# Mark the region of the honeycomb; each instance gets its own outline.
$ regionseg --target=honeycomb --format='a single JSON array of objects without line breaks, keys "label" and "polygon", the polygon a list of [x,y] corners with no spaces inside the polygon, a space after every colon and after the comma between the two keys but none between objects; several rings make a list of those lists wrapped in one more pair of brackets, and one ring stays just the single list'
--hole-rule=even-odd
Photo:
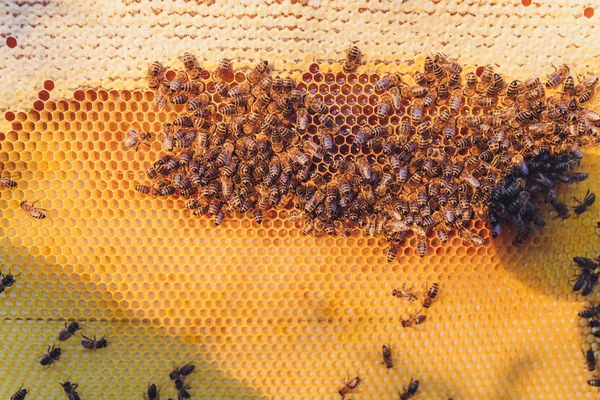
[{"label": "honeycomb", "polygon": [[[133,189],[143,167],[162,155],[159,143],[137,152],[123,150],[126,133],[134,124],[141,130],[154,130],[176,114],[154,112],[152,93],[133,90],[145,83],[132,81],[157,54],[121,37],[133,25],[136,33],[151,25],[155,37],[167,32],[164,59],[170,59],[195,46],[190,36],[179,38],[196,5],[159,3],[159,7],[126,1],[106,7],[59,3],[12,3],[0,22],[17,42],[15,48],[2,47],[2,70],[9,84],[1,87],[5,119],[0,123],[2,172],[19,183],[13,191],[1,191],[2,271],[18,274],[16,284],[0,295],[2,303],[3,376],[0,397],[9,398],[24,383],[31,391],[29,397],[54,399],[64,396],[58,383],[68,378],[78,383],[82,399],[101,399],[140,396],[150,381],[160,385],[165,398],[175,395],[167,374],[173,365],[194,360],[197,369],[190,379],[195,398],[335,398],[345,379],[363,378],[355,399],[391,399],[414,378],[420,379],[420,398],[596,399],[598,390],[589,387],[581,349],[586,342],[598,348],[586,321],[576,317],[586,298],[572,292],[572,256],[596,256],[598,209],[564,221],[543,213],[548,223],[521,250],[511,245],[514,229],[478,248],[464,246],[456,236],[423,259],[410,252],[388,265],[383,239],[358,235],[345,238],[304,236],[284,216],[274,212],[257,227],[250,217],[230,219],[217,229],[207,218],[191,218],[174,200],[142,197]],[[498,31],[495,40],[454,31],[448,53],[459,55],[465,64],[498,62],[509,77],[521,77],[550,68],[546,63],[571,61],[583,72],[597,56],[596,41],[582,40],[590,33],[594,18],[583,16],[587,4],[577,2],[544,4],[524,1],[500,6],[460,4],[446,11],[439,2],[393,6],[369,4],[351,14],[355,26],[364,26],[365,54],[377,55],[387,63],[371,60],[358,71],[379,73],[386,64],[410,59],[412,50],[420,53],[432,29],[454,19],[475,32],[488,32],[489,18],[497,14],[533,39],[526,41]],[[240,15],[246,29],[266,21],[274,38],[245,39],[242,31],[207,43],[206,57],[220,45],[252,65],[244,47],[258,48],[255,58],[282,59],[280,69],[288,69],[297,80],[317,61],[323,73],[337,74],[340,67],[326,65],[333,49],[344,49],[355,28],[346,28],[340,21],[309,34],[309,30],[324,23],[308,21],[303,31],[270,28],[297,17],[283,12],[285,5],[298,15],[309,12],[330,22],[336,12],[342,15],[355,4],[278,3],[250,4],[247,17],[238,7],[205,4],[209,22],[193,34],[204,35],[232,16]],[[440,282],[440,293],[424,325],[404,330],[399,322],[409,307],[390,293],[405,282],[418,291],[425,282]],[[109,335],[109,348],[86,353],[74,337],[63,344],[64,356],[47,370],[37,363],[69,318],[83,322],[85,336]],[[599,148],[585,148],[581,169],[592,177],[558,193],[565,200],[598,190]],[[389,53],[391,40],[374,28],[373,15],[411,26],[422,35],[400,41],[409,47],[394,55]],[[97,33],[85,23],[86,16],[113,14],[124,20],[114,24],[115,41],[92,40]],[[336,30],[343,32],[326,43],[338,43],[313,53],[290,38],[297,36],[316,39]],[[19,207],[21,199],[36,199],[51,212],[43,222],[27,218]],[[380,364],[381,345],[388,343],[397,363],[391,370]],[[84,58],[75,68],[73,59],[99,45],[95,53],[107,64]],[[183,26],[159,28],[157,20],[181,16]],[[56,48],[43,47],[44,33],[56,30]],[[504,43],[525,53],[515,66]],[[79,24],[76,34],[56,27]],[[542,39],[558,31],[551,44]],[[105,72],[111,56],[115,70]],[[88,32],[90,41],[76,40]]]}]

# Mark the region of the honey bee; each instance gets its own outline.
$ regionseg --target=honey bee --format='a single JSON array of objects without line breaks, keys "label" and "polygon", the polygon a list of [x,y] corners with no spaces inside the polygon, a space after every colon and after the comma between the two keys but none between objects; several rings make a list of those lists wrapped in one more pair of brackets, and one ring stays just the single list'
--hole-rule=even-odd
[{"label": "honey bee", "polygon": [[419,86],[414,86],[410,87],[410,95],[416,98],[422,98],[426,96],[429,92],[428,88],[427,87]]},{"label": "honey bee", "polygon": [[149,384],[146,391],[143,394],[143,399],[146,400],[159,400],[160,398],[160,389],[154,384]]},{"label": "honey bee", "polygon": [[46,354],[41,358],[40,363],[43,366],[49,366],[58,360],[59,360],[62,353],[60,346],[51,345],[53,346],[48,346],[48,349]]},{"label": "honey bee", "polygon": [[598,376],[593,376],[593,377],[587,380],[588,385],[592,386],[593,387],[600,387],[600,377]]},{"label": "honey bee", "polygon": [[305,106],[309,108],[316,113],[321,114],[326,114],[327,112],[327,107],[322,101],[317,98],[309,96],[308,95],[305,99]]},{"label": "honey bee", "polygon": [[380,118],[385,118],[389,112],[390,110],[391,98],[390,96],[386,94],[386,95],[382,96],[380,102],[377,107],[376,115]]},{"label": "honey bee", "polygon": [[95,350],[107,347],[108,345],[108,341],[104,335],[101,339],[97,340],[95,336],[94,336],[92,340],[84,335],[82,335],[83,338],[81,342],[82,346],[86,349],[91,350]]},{"label": "honey bee", "polygon": [[399,75],[395,74],[391,75],[388,75],[382,78],[375,83],[375,90],[378,91],[382,91],[393,88],[394,86],[398,85],[401,81],[401,79]]},{"label": "honey bee", "polygon": [[439,287],[437,283],[434,283],[433,285],[426,290],[426,296],[423,301],[423,307],[425,308],[429,308],[432,304],[439,291]]},{"label": "honey bee", "polygon": [[198,62],[195,56],[189,53],[185,52],[180,58],[184,66],[187,76],[190,80],[194,80],[200,77],[200,70]]},{"label": "honey bee", "polygon": [[0,188],[7,188],[11,189],[17,186],[17,182],[9,178],[3,177],[0,176]]},{"label": "honey bee", "polygon": [[597,196],[593,193],[590,193],[589,188],[583,200],[584,201],[581,201],[574,197],[574,198],[578,203],[578,205],[574,207],[574,211],[576,215],[580,215],[587,211],[587,209],[593,205]]},{"label": "honey bee", "polygon": [[65,341],[75,334],[78,331],[82,329],[82,327],[75,321],[71,321],[67,326],[67,322],[65,322],[64,326],[66,327],[59,333],[58,338],[59,341]]},{"label": "honey bee", "polygon": [[188,399],[192,397],[188,391],[191,387],[187,382],[186,384],[185,379],[182,378],[178,378],[174,380],[175,387],[178,393],[177,394],[178,399]]},{"label": "honey bee", "polygon": [[127,132],[128,137],[125,141],[125,147],[128,149],[133,148],[137,151],[142,143],[146,145],[150,147],[150,141],[152,138],[152,134],[148,132],[143,133],[139,133],[135,130],[131,130]]},{"label": "honey bee", "polygon": [[441,243],[447,243],[448,239],[448,232],[443,228],[439,228],[436,230],[436,234],[440,240]]},{"label": "honey bee", "polygon": [[195,365],[191,362],[186,364],[181,367],[173,368],[175,369],[171,372],[170,372],[169,376],[171,380],[175,380],[179,378],[188,376],[189,375],[194,371],[195,367]]},{"label": "honey bee", "polygon": [[467,96],[471,96],[475,94],[475,88],[477,84],[478,79],[476,74],[473,72],[469,72],[466,76],[465,95]]},{"label": "honey bee", "polygon": [[4,275],[4,274],[0,272],[0,293],[2,293],[16,282],[16,275],[11,274],[9,270],[8,275]]},{"label": "honey bee", "polygon": [[415,125],[419,123],[423,117],[423,104],[421,100],[420,100],[413,102],[413,103],[410,110],[410,116],[413,124],[415,124]]},{"label": "honey bee", "polygon": [[488,66],[485,66],[481,74],[480,78],[482,83],[489,84],[493,79],[494,75],[494,71],[492,66],[490,65],[486,65]]},{"label": "honey bee", "polygon": [[266,73],[269,65],[268,66],[268,61],[264,60],[259,62],[249,74],[248,73],[247,79],[251,84],[255,84],[261,81]]},{"label": "honey bee", "polygon": [[74,383],[72,383],[67,380],[67,381],[60,383],[60,384],[63,389],[69,400],[81,400],[80,396],[79,395],[76,390],[78,388],[78,384]]},{"label": "honey bee", "polygon": [[591,318],[595,317],[600,314],[600,304],[596,305],[595,306],[592,302],[591,307],[586,308],[578,313],[578,315],[582,318]]},{"label": "honey bee", "polygon": [[27,393],[28,395],[28,390],[22,387],[24,386],[22,384],[18,391],[11,396],[10,400],[25,400]]},{"label": "honey bee", "polygon": [[437,62],[434,62],[433,65],[433,73],[436,79],[440,81],[446,78],[446,73]]},{"label": "honey bee", "polygon": [[172,123],[173,126],[185,127],[189,127],[193,126],[192,120],[191,120],[189,116],[183,116],[176,118]]},{"label": "honey bee", "polygon": [[404,328],[412,327],[416,325],[419,325],[425,322],[427,316],[423,315],[419,315],[420,310],[415,313],[415,314],[411,315],[407,318],[403,318],[401,319],[401,323]]},{"label": "honey bee", "polygon": [[224,58],[219,63],[217,69],[216,69],[214,74],[215,78],[219,80],[223,80],[231,70],[232,68],[232,63],[230,59]]},{"label": "honey bee", "polygon": [[346,51],[346,60],[352,63],[358,63],[360,60],[361,56],[361,52],[358,48],[357,46],[350,46]]},{"label": "honey bee", "polygon": [[403,393],[397,392],[400,396],[400,400],[408,400],[416,395],[417,392],[419,387],[419,381],[417,380],[413,380],[411,377],[411,380],[408,386],[404,391]]},{"label": "honey bee", "polygon": [[366,157],[360,157],[356,160],[356,164],[359,172],[362,177],[363,178],[367,181],[371,181],[372,175],[371,167],[369,162]]},{"label": "honey bee", "polygon": [[23,199],[20,204],[21,209],[30,217],[36,219],[43,219],[47,218],[48,214],[48,210],[46,209],[36,207],[35,204],[39,202],[39,200],[34,200],[33,202],[29,202]]},{"label": "honey bee", "polygon": [[584,103],[590,100],[593,94],[592,90],[585,90],[577,99],[578,103]]},{"label": "honey bee", "polygon": [[391,348],[387,345],[383,345],[382,348],[381,354],[383,358],[382,364],[386,364],[384,365],[389,369],[393,367],[393,361]]},{"label": "honey bee", "polygon": [[462,91],[458,89],[454,91],[450,100],[449,109],[449,111],[452,116],[456,116],[458,113],[462,104]]},{"label": "honey bee", "polygon": [[392,295],[406,301],[413,302],[417,301],[418,299],[417,295],[410,288],[406,289],[405,285],[407,284],[403,283],[402,289],[395,289],[392,291]]},{"label": "honey bee", "polygon": [[342,398],[342,400],[344,400],[349,393],[350,393],[357,388],[361,381],[360,377],[357,376],[349,381],[345,381],[343,387],[338,390],[338,392]]},{"label": "honey bee", "polygon": [[555,69],[555,71],[548,75],[545,86],[548,88],[553,88],[557,86],[565,80],[569,74],[570,71],[567,65],[564,64],[559,67]]},{"label": "honey bee", "polygon": [[423,257],[427,254],[428,250],[428,247],[427,242],[425,237],[422,236],[418,238],[417,243],[417,253],[419,257]]},{"label": "honey bee", "polygon": [[308,126],[308,112],[306,108],[301,108],[297,110],[296,115],[297,119],[296,120],[296,130],[298,134],[301,134],[305,133]]}]

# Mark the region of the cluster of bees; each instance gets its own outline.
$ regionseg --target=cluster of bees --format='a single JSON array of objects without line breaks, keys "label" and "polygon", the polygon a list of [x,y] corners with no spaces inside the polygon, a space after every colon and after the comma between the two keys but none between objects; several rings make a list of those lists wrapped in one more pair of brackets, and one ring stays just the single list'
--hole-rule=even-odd
[{"label": "cluster of bees", "polygon": [[[600,273],[600,252],[595,259],[580,256],[572,257],[578,272],[574,277],[575,281],[573,289],[576,293],[580,291],[583,296],[589,296],[593,291],[599,281]],[[591,304],[591,306],[577,313],[579,317],[588,319],[588,325],[592,330],[593,337],[600,338],[600,330],[596,329],[600,327],[600,305]],[[587,351],[582,350],[588,371],[592,373],[596,371],[597,359],[591,345]],[[600,376],[594,375],[586,381],[591,386],[596,387],[600,387]],[[585,207],[586,201],[584,199],[578,207]],[[598,222],[596,227],[600,228],[600,222]],[[588,191],[586,198],[590,196]]]},{"label": "cluster of bees", "polygon": [[[20,203],[20,208],[30,217],[34,219],[43,219],[47,218],[48,214],[48,210],[35,206],[40,201],[38,200],[31,201],[23,200]],[[17,182],[9,177],[4,177],[0,176],[0,189],[13,189],[17,186]]]},{"label": "cluster of bees", "polygon": [[[181,367],[177,367],[172,371],[170,372],[169,377],[173,382],[177,391],[177,400],[188,399],[192,398],[189,392],[191,386],[186,382],[186,378],[194,371],[195,367],[194,363],[187,363]],[[142,396],[144,400],[160,400],[160,389],[154,384],[149,384],[146,391],[144,392]],[[171,397],[169,400],[173,400]]]},{"label": "cluster of bees", "polygon": [[[40,359],[39,364],[45,367],[49,367],[61,358],[63,351],[60,346],[53,345],[47,347],[47,352]],[[91,338],[81,334],[82,338],[81,343],[82,347],[88,350],[99,350],[108,346],[108,341],[105,335],[98,340],[95,336]],[[64,328],[59,332],[58,337],[59,342],[64,342],[76,334],[84,327],[74,320],[69,323],[65,322]],[[65,394],[69,400],[80,400],[81,398],[77,392],[78,384],[70,382],[68,379],[60,384]],[[22,386],[11,398],[11,400],[24,400],[28,393],[27,389]]]},{"label": "cluster of bees", "polygon": [[[185,111],[163,127],[160,135],[166,154],[144,169],[151,183],[136,185],[136,191],[153,196],[174,196],[186,199],[185,206],[197,216],[210,215],[218,226],[229,214],[251,212],[258,224],[268,209],[291,207],[290,218],[303,224],[303,233],[346,235],[360,227],[369,235],[384,235],[389,244],[388,261],[394,260],[401,245],[414,235],[418,256],[424,256],[433,237],[445,244],[455,232],[464,242],[480,247],[484,239],[470,230],[475,220],[491,221],[499,234],[499,219],[513,215],[520,232],[517,242],[524,241],[530,221],[543,224],[527,193],[545,192],[551,204],[558,205],[550,180],[575,181],[584,175],[569,172],[578,165],[579,147],[598,142],[600,115],[582,106],[593,96],[598,78],[593,75],[576,84],[567,66],[560,66],[543,81],[536,77],[508,82],[489,65],[464,75],[460,63],[442,54],[426,56],[423,69],[410,77],[393,74],[382,76],[373,87],[379,98],[375,112],[377,123],[358,127],[350,133],[352,148],[348,155],[338,152],[338,138],[346,139],[321,95],[308,93],[290,77],[274,76],[267,61],[259,62],[239,84],[228,84],[233,73],[231,61],[224,59],[213,73],[201,69],[196,58],[187,52],[182,58],[184,69],[175,73],[172,80],[158,61],[150,64],[146,80],[155,94],[155,105],[159,109],[169,104]],[[125,144],[129,149],[152,143],[152,133],[130,131]],[[343,69],[348,73],[360,65],[361,53],[354,45],[346,53]],[[537,174],[527,191],[522,179],[531,169]],[[497,205],[490,214],[492,199]],[[506,176],[508,170],[521,172]]]},{"label": "cluster of bees", "polygon": [[[422,297],[422,306],[420,310],[407,318],[401,318],[402,327],[406,328],[422,324],[426,319],[425,315],[420,314],[422,309],[429,309],[434,302],[439,292],[439,286],[437,282],[430,286],[426,285],[425,293]],[[392,295],[403,300],[412,303],[419,301],[419,295],[410,288],[403,284],[402,288],[393,289]],[[348,381],[344,382],[344,386],[337,391],[344,400],[348,394],[355,390],[362,381],[360,377],[356,377]],[[407,400],[416,395],[419,387],[419,381],[412,379],[409,384],[402,392],[398,392],[400,400]],[[392,350],[389,345],[383,344],[381,352],[382,360],[381,364],[385,365],[386,368],[391,369],[394,365]]]},{"label": "cluster of bees", "polygon": [[[584,172],[571,172],[579,166],[583,154],[577,149],[551,154],[547,149],[543,149],[530,160],[508,171],[502,184],[497,187],[492,194],[492,200],[490,210],[491,234],[493,238],[500,236],[502,220],[510,221],[516,228],[516,234],[513,240],[513,245],[517,246],[523,243],[529,236],[533,226],[544,227],[546,223],[540,213],[540,209],[535,203],[535,198],[542,198],[546,204],[549,204],[557,215],[564,219],[571,215],[569,206],[557,198],[557,182],[568,184],[583,181],[588,178],[588,174]],[[580,215],[588,210],[595,201],[595,194],[588,192],[583,201],[575,200],[579,203],[572,207],[575,214]]]},{"label": "cluster of bees", "polygon": [[[429,309],[433,303],[439,292],[439,287],[438,283],[435,283],[429,287],[426,287],[422,302],[422,306],[418,311],[406,318],[401,319],[402,326],[406,328],[422,324],[426,321],[426,316],[420,313],[424,309]],[[392,291],[393,296],[412,303],[417,302],[419,299],[417,294],[411,288],[407,288],[404,283],[401,289],[397,288]]]}]

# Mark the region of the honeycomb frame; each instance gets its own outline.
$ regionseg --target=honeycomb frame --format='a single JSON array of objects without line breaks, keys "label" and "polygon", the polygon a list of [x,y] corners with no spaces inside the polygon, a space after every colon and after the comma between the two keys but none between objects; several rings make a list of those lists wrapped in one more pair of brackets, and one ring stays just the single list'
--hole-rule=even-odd
[{"label": "honeycomb frame", "polygon": [[[510,247],[511,231],[480,249],[464,249],[458,239],[423,260],[408,253],[400,263],[387,264],[382,240],[359,235],[348,238],[304,237],[287,221],[268,217],[259,228],[248,218],[225,221],[223,228],[214,228],[209,220],[192,220],[170,200],[140,198],[132,188],[138,168],[158,154],[157,147],[135,153],[122,151],[122,142],[132,122],[150,130],[169,116],[150,117],[153,108],[148,94],[121,88],[123,81],[111,82],[106,89],[74,89],[87,80],[76,74],[63,80],[41,70],[36,88],[15,75],[16,92],[6,97],[14,120],[0,123],[2,135],[0,158],[5,172],[20,183],[14,191],[1,191],[2,264],[19,274],[16,285],[1,295],[3,302],[0,335],[7,348],[2,364],[6,372],[0,395],[9,398],[22,383],[40,385],[29,396],[62,396],[58,382],[69,377],[80,384],[82,398],[109,398],[119,393],[139,397],[149,381],[154,381],[171,394],[167,375],[173,364],[194,360],[199,369],[191,381],[196,397],[245,398],[333,398],[344,379],[358,374],[365,379],[356,398],[392,398],[413,376],[421,379],[421,397],[544,399],[550,387],[556,398],[595,398],[597,392],[587,386],[580,345],[596,341],[576,314],[585,300],[570,289],[572,255],[594,256],[597,250],[594,213],[566,221],[550,219],[524,252]],[[407,306],[390,296],[391,290],[405,282],[417,288],[426,281],[441,283],[440,298],[430,311],[431,320],[416,330],[403,330],[398,323]],[[112,340],[106,353],[84,353],[74,338],[65,344],[65,356],[47,371],[35,364],[69,318],[81,319],[86,325],[85,335],[107,333]],[[562,198],[600,190],[597,175],[600,152],[587,148],[582,166],[593,178],[560,194]],[[27,219],[17,205],[22,198],[37,198],[52,212],[44,222]],[[382,343],[390,343],[398,366],[389,372],[379,362]],[[504,62],[496,52],[464,52],[474,62]],[[50,78],[56,86],[46,101],[32,95]],[[510,4],[526,21],[550,5],[522,9]],[[578,57],[592,46],[588,44],[570,56],[585,68],[588,57]],[[582,12],[574,1],[563,14],[575,16]],[[565,37],[589,23],[578,18]],[[122,76],[140,74],[142,61]],[[525,69],[541,70],[531,56]],[[126,116],[113,122],[109,114],[118,110]],[[28,111],[33,99],[41,109]],[[26,36],[13,33],[26,46]],[[12,58],[4,67],[15,69]],[[144,259],[144,247],[152,256]]]}]

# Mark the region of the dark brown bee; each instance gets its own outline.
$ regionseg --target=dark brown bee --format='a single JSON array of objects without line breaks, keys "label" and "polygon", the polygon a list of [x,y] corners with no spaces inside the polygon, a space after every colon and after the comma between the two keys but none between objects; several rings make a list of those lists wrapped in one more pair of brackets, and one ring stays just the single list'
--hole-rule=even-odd
[{"label": "dark brown bee", "polygon": [[574,198],[579,204],[573,208],[576,215],[580,215],[585,212],[586,212],[588,208],[592,206],[595,202],[596,196],[594,193],[590,193],[589,188],[582,202],[576,198]]},{"label": "dark brown bee", "polygon": [[62,353],[60,346],[59,346],[52,345],[52,347],[48,346],[47,354],[46,354],[41,358],[40,363],[43,366],[48,366],[55,362],[55,361],[59,360]]},{"label": "dark brown bee", "polygon": [[593,93],[592,90],[586,90],[579,96],[577,100],[579,104],[589,101],[591,98]]},{"label": "dark brown bee", "polygon": [[419,387],[419,381],[417,380],[413,380],[411,377],[411,380],[408,386],[404,391],[403,393],[398,393],[400,396],[400,400],[408,400],[416,395],[417,392]]},{"label": "dark brown bee", "polygon": [[393,361],[391,348],[387,345],[383,345],[381,354],[383,358],[382,364],[385,364],[386,368],[388,368],[388,369],[393,367]]},{"label": "dark brown bee", "polygon": [[357,46],[351,46],[346,52],[346,61],[350,62],[351,63],[359,63],[360,61],[361,56],[361,52]]},{"label": "dark brown bee", "polygon": [[184,94],[178,94],[180,95],[173,96],[171,99],[171,103],[177,105],[187,104],[189,97]]},{"label": "dark brown bee", "polygon": [[185,204],[185,208],[191,210],[193,210],[199,208],[200,206],[201,205],[199,200],[195,198],[188,200]]},{"label": "dark brown bee", "polygon": [[426,291],[426,296],[423,301],[423,307],[425,308],[429,308],[432,304],[439,291],[439,287],[437,283],[435,283]]},{"label": "dark brown bee", "polygon": [[60,383],[60,384],[63,389],[69,400],[80,400],[80,397],[76,390],[78,388],[78,384],[74,383],[72,383],[67,380],[67,381]]},{"label": "dark brown bee", "polygon": [[419,72],[415,72],[413,76],[414,79],[416,84],[420,86],[426,86],[428,82],[426,77],[423,73]]},{"label": "dark brown bee", "polygon": [[193,126],[193,123],[189,116],[182,116],[177,118],[172,122],[172,125],[177,126],[185,127],[189,127]]},{"label": "dark brown bee", "polygon": [[198,94],[200,90],[200,88],[204,89],[203,85],[200,86],[192,82],[186,82],[181,85],[180,91],[184,93],[186,93],[192,95]]},{"label": "dark brown bee", "polygon": [[577,313],[579,314],[577,315],[583,318],[591,318],[595,317],[600,314],[600,304],[597,305],[591,304],[591,307],[585,309]]},{"label": "dark brown bee", "polygon": [[23,385],[22,385],[17,392],[12,395],[10,399],[11,400],[25,400],[27,393],[28,395],[28,390],[23,388]]},{"label": "dark brown bee", "polygon": [[95,350],[104,348],[108,346],[108,340],[107,342],[106,336],[104,336],[99,340],[97,340],[95,336],[92,340],[84,335],[82,335],[83,339],[81,342],[82,346],[86,349],[91,350]]},{"label": "dark brown bee", "polygon": [[[190,100],[187,104],[187,110],[190,111],[194,111],[202,109],[208,104],[210,100],[208,96],[205,93],[201,95]],[[206,112],[210,111],[207,109],[205,109],[205,113]]]},{"label": "dark brown bee", "polygon": [[71,321],[67,326],[67,322],[65,322],[64,326],[66,327],[59,333],[58,338],[59,341],[65,341],[75,334],[78,331],[82,329],[82,327],[75,321]]},{"label": "dark brown bee", "polygon": [[591,259],[583,257],[577,256],[573,258],[573,260],[580,268],[593,270],[599,267],[600,267],[599,263]]},{"label": "dark brown bee", "polygon": [[16,276],[10,273],[10,269],[7,275],[5,275],[0,272],[0,293],[3,293],[6,289],[10,287],[14,284],[16,280],[15,278]]},{"label": "dark brown bee", "polygon": [[[178,72],[173,80],[169,83],[168,84],[168,90],[171,94],[172,93],[178,92],[182,88],[184,83],[186,82],[188,78],[185,73],[181,72]],[[159,88],[159,92],[160,94],[160,90]]]},{"label": "dark brown bee", "polygon": [[442,80],[446,77],[446,73],[441,67],[438,63],[434,62],[433,67],[433,71],[434,75],[437,80]]},{"label": "dark brown bee", "polygon": [[425,322],[426,318],[426,316],[425,315],[421,315],[417,314],[420,312],[418,312],[413,315],[412,315],[407,318],[402,318],[401,321],[402,326],[405,328],[411,327],[415,325],[419,325]]},{"label": "dark brown bee", "polygon": [[600,387],[600,377],[596,376],[593,377],[587,380],[588,385],[595,387]]},{"label": "dark brown bee", "polygon": [[[587,269],[583,269],[580,274],[575,276],[577,279],[573,287],[573,291],[578,291],[582,290],[582,295],[586,296],[592,293],[593,288],[598,282],[598,275],[592,273]],[[585,295],[583,291],[583,290],[585,290]]]},{"label": "dark brown bee", "polygon": [[35,200],[31,203],[23,199],[20,204],[21,209],[30,217],[36,219],[43,219],[47,218],[48,214],[48,210],[46,209],[38,208],[34,205],[39,202],[39,200]]},{"label": "dark brown bee", "polygon": [[175,368],[174,370],[170,372],[169,376],[171,380],[175,380],[181,377],[185,377],[189,375],[194,371],[195,367],[195,365],[191,362],[186,364],[179,368]]},{"label": "dark brown bee", "polygon": [[454,89],[458,87],[460,84],[460,74],[456,73],[452,73],[454,74],[451,74],[448,80],[447,85],[450,89]]},{"label": "dark brown bee", "polygon": [[361,381],[360,377],[356,377],[352,379],[352,380],[344,382],[344,386],[338,390],[338,392],[342,398],[343,399],[345,399],[346,395],[347,395],[357,388]]},{"label": "dark brown bee", "polygon": [[584,352],[582,348],[582,354],[583,352],[585,358],[587,367],[588,367],[588,371],[595,371],[596,367],[597,360],[595,356],[594,352],[591,347],[585,352]]},{"label": "dark brown bee", "polygon": [[136,191],[145,195],[150,195],[152,192],[153,194],[153,189],[149,186],[147,185],[139,184],[135,186],[135,189]]},{"label": "dark brown bee", "polygon": [[191,398],[191,396],[188,391],[192,387],[187,383],[186,383],[184,379],[180,378],[178,378],[174,380],[174,381],[177,392],[178,399],[187,399]]},{"label": "dark brown bee", "polygon": [[146,400],[159,400],[160,398],[160,389],[154,384],[149,384],[146,391],[143,394],[143,399]]},{"label": "dark brown bee", "polygon": [[564,94],[573,95],[575,94],[575,86],[574,79],[571,75],[567,76],[563,84],[563,92]]},{"label": "dark brown bee", "polygon": [[288,94],[291,93],[291,92],[294,87],[294,82],[292,78],[291,77],[287,77],[283,79],[282,86],[282,90],[283,92]]}]

